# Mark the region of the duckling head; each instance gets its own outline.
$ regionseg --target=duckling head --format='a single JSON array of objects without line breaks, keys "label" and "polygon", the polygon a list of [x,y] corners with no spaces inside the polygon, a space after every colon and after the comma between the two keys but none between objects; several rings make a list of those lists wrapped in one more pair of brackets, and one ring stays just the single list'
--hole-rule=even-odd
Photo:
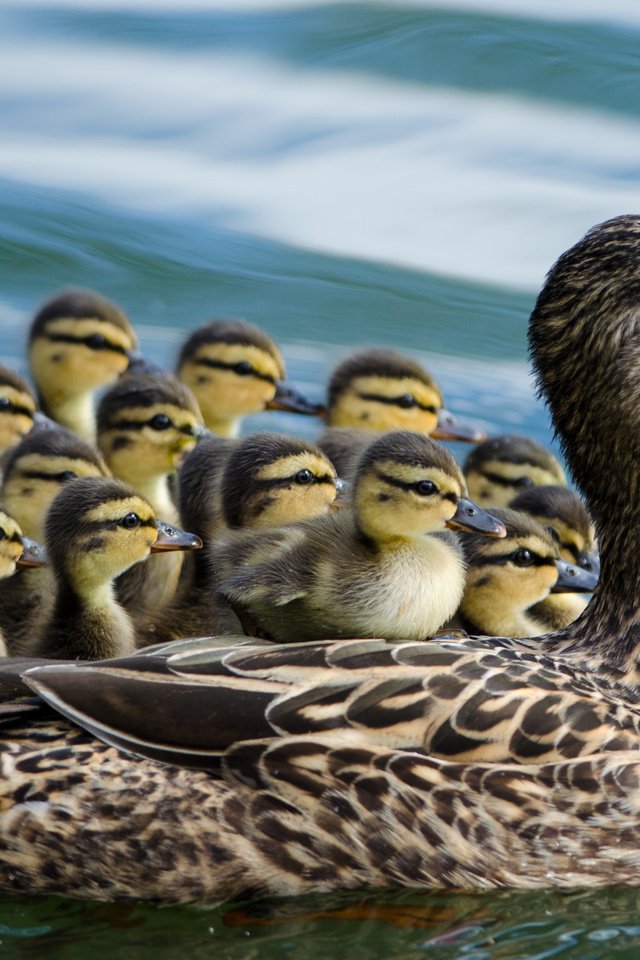
[{"label": "duckling head", "polygon": [[510,504],[511,509],[527,513],[544,526],[556,541],[560,555],[563,559],[593,573],[599,573],[599,560],[596,544],[595,528],[585,504],[575,492],[567,487],[555,486],[530,487],[522,491]]},{"label": "duckling head", "polygon": [[0,365],[0,454],[14,447],[32,429],[37,408],[37,403],[34,393],[24,379],[14,371],[6,366]]},{"label": "duckling head", "polygon": [[23,535],[18,523],[0,506],[0,579],[12,576],[18,567],[29,567],[42,566],[46,564],[46,556],[42,547]]},{"label": "duckling head", "polygon": [[105,393],[100,402],[97,414],[98,445],[112,473],[123,481],[143,489],[157,478],[164,478],[179,466],[186,455],[195,445],[203,430],[202,419],[196,399],[188,388],[174,377],[142,373],[132,373],[124,376]]},{"label": "duckling head", "polygon": [[335,370],[329,382],[328,395],[327,422],[330,427],[353,428],[378,432],[400,429],[412,430],[440,439],[476,442],[484,438],[484,434],[465,424],[444,408],[443,396],[438,384],[420,364],[410,358],[385,348],[373,348],[360,351],[345,359]]},{"label": "duckling head", "polygon": [[5,466],[2,485],[2,500],[25,534],[41,541],[44,534],[44,521],[51,502],[62,486],[81,477],[93,477],[108,476],[109,470],[98,452],[70,431],[60,427],[36,427],[9,453]]},{"label": "duckling head", "polygon": [[367,447],[358,464],[353,483],[353,500],[358,526],[363,534],[379,545],[390,544],[448,528],[478,531],[490,536],[505,536],[504,526],[467,499],[466,487],[462,473],[452,455],[444,448],[424,435],[410,431],[392,431],[379,436]]},{"label": "duckling head", "polygon": [[83,478],[62,489],[53,500],[46,521],[45,535],[49,559],[57,578],[71,583],[78,595],[95,599],[104,585],[110,585],[113,579],[135,564],[147,558],[152,551],[197,549],[201,544],[198,538],[157,520],[150,504],[129,486],[111,478]]},{"label": "duckling head", "polygon": [[324,513],[335,502],[338,479],[333,465],[317,447],[297,438],[265,432],[247,437],[234,449],[226,465],[222,479],[222,503],[224,519],[230,528],[279,526],[305,519]]},{"label": "duckling head", "polygon": [[86,290],[68,290],[48,301],[34,317],[29,336],[29,363],[45,412],[89,441],[94,439],[92,396],[97,389],[114,381],[128,366],[130,353],[137,347],[136,335],[126,315],[115,305],[96,293]]},{"label": "duckling head", "polygon": [[219,319],[202,326],[192,333],[182,348],[177,365],[177,375],[195,394],[207,427],[220,436],[236,436],[240,418],[269,409],[280,409],[315,415],[323,409],[308,401],[285,381],[285,365],[278,347],[262,330],[242,320]]},{"label": "duckling head", "polygon": [[485,506],[507,506],[519,492],[532,486],[549,485],[566,485],[566,478],[561,465],[555,456],[541,444],[531,438],[515,435],[503,435],[486,440],[473,449],[467,457],[464,466],[464,472],[470,494],[475,501]]},{"label": "duckling head", "polygon": [[460,610],[466,627],[476,632],[491,635],[520,637],[537,635],[546,632],[544,625],[537,626],[531,617],[527,618],[526,612],[536,604],[546,599],[551,592],[572,591],[593,591],[598,577],[560,559],[557,542],[546,527],[527,514],[516,510],[495,508],[492,513],[505,525],[506,537],[498,542],[481,536],[467,535],[461,540],[467,563],[467,582]]}]

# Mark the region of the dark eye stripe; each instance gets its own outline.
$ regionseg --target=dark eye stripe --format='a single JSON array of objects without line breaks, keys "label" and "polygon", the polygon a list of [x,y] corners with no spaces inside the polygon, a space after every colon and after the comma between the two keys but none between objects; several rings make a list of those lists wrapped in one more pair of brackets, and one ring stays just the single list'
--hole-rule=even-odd
[{"label": "dark eye stripe", "polygon": [[105,350],[121,354],[128,357],[129,355],[128,350],[119,344],[112,343],[105,339],[102,343],[92,343],[91,340],[94,335],[88,335],[85,337],[74,336],[70,334],[56,333],[45,333],[45,338],[52,342],[60,342],[67,343],[82,344],[95,351]]},{"label": "dark eye stripe", "polygon": [[[495,565],[503,565],[514,560],[515,556],[524,548],[520,548],[508,554],[494,555],[486,554],[488,555],[474,557],[471,561],[471,567],[477,567]],[[540,566],[555,566],[555,559],[551,557],[543,557],[531,551],[531,561],[528,565],[529,567]]]},{"label": "dark eye stripe", "polygon": [[[104,430],[122,430],[139,431],[150,424],[150,419],[140,420],[132,420],[120,419],[122,420],[111,421],[105,425]],[[167,432],[172,429],[191,437],[195,436],[195,426],[188,424],[179,427],[173,423],[163,432]]]},{"label": "dark eye stripe", "polygon": [[[236,369],[242,360],[234,363],[202,357],[195,357],[193,363],[215,369],[229,370],[237,373]],[[275,385],[275,379],[272,375],[260,372],[254,368],[251,372],[246,372],[241,375],[250,377],[268,382]]]},{"label": "dark eye stripe", "polygon": [[[59,471],[56,473],[48,473],[44,471],[37,471],[20,471],[20,475],[25,478],[30,479],[42,480],[54,482],[67,482],[72,478],[66,476],[66,474],[74,471]],[[74,478],[78,476],[74,473]]]},{"label": "dark eye stripe", "polygon": [[[392,486],[409,491],[415,491],[416,481],[404,481],[386,474],[379,471],[377,473],[378,478]],[[438,497],[441,499],[451,500],[453,503],[457,503],[457,498],[454,493],[450,492],[444,493],[438,489],[431,497]]]},{"label": "dark eye stripe", "polygon": [[34,411],[13,401],[8,401],[6,402],[0,402],[0,414],[5,413],[10,413],[23,414],[33,420]]},{"label": "dark eye stripe", "polygon": [[[257,480],[252,481],[252,488],[256,490],[265,491],[270,489],[274,489],[287,487],[295,483],[295,479],[300,470],[295,473],[286,477]],[[335,485],[335,480],[332,474],[328,474],[322,475],[314,474],[312,479],[307,486],[322,484],[328,484]]]},{"label": "dark eye stripe", "polygon": [[[121,523],[125,515],[112,519],[96,521],[86,521],[83,525],[84,531],[95,531],[115,528]],[[147,527],[156,528],[156,523],[153,518],[140,518],[139,527]]]},{"label": "dark eye stripe", "polygon": [[18,543],[22,545],[23,541],[20,535],[16,533],[9,535],[4,529],[0,527],[0,532],[4,535],[0,538],[5,542],[13,542]]},{"label": "dark eye stripe", "polygon": [[516,487],[521,483],[523,479],[529,479],[525,476],[516,478],[507,478],[500,475],[484,470],[480,470],[481,474],[487,479],[500,486],[509,487]]},{"label": "dark eye stripe", "polygon": [[[361,399],[396,406],[402,409],[406,409],[402,405],[402,401],[406,394],[403,394],[396,397],[391,397],[368,393],[357,393]],[[414,406],[426,412],[436,414],[437,410],[436,406],[423,404],[414,397]]]},{"label": "dark eye stripe", "polygon": [[560,548],[567,550],[571,553],[575,561],[577,564],[581,556],[581,552],[574,543],[564,542],[559,542]]}]

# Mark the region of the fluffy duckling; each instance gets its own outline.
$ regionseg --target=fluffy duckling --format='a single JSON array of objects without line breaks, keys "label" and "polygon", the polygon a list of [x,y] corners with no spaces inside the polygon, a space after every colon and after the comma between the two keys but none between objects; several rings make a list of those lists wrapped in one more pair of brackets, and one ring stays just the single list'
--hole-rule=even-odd
[{"label": "fluffy duckling", "polygon": [[213,433],[225,437],[237,437],[242,417],[269,409],[278,409],[316,416],[324,410],[320,405],[312,404],[285,380],[285,365],[279,349],[263,331],[243,320],[219,319],[200,327],[191,334],[181,350],[177,366],[177,374],[180,380],[190,387],[197,399],[206,425]]},{"label": "fluffy duckling", "polygon": [[37,409],[37,400],[31,388],[19,374],[4,365],[0,365],[0,455],[4,454],[15,446],[24,437],[29,433],[34,424],[34,419]]},{"label": "fluffy duckling", "polygon": [[486,507],[507,507],[519,492],[532,486],[553,485],[566,486],[567,482],[562,466],[554,455],[541,444],[528,437],[513,435],[503,435],[486,440],[471,451],[466,460],[463,468],[469,491],[474,500]]},{"label": "fluffy duckling", "polygon": [[464,587],[464,561],[456,538],[445,535],[445,528],[477,530],[497,537],[504,536],[504,526],[467,500],[463,476],[450,453],[423,435],[406,431],[395,431],[381,435],[370,444],[359,462],[353,485],[353,509],[330,513],[272,533],[251,531],[222,541],[212,552],[221,581],[219,592],[246,623],[247,617],[268,637],[283,642],[345,637],[384,637],[397,640],[422,640],[436,631],[457,610]]},{"label": "fluffy duckling", "polygon": [[[528,513],[544,526],[556,541],[560,556],[565,560],[598,576],[600,567],[596,544],[595,528],[585,505],[579,496],[567,487],[555,486],[542,486],[525,489],[512,501],[511,508]],[[548,632],[563,627],[574,621],[584,610],[588,601],[586,597],[569,593],[558,593],[549,597],[536,606],[534,614]]]},{"label": "fluffy duckling", "polygon": [[64,426],[72,430],[89,442],[95,442],[94,394],[101,387],[113,382],[128,366],[130,353],[137,347],[136,335],[126,315],[115,305],[96,293],[86,290],[68,290],[46,302],[33,319],[29,337],[29,362],[43,411]]},{"label": "fluffy duckling", "polygon": [[[46,554],[43,548],[33,540],[23,535],[18,523],[0,506],[0,581],[12,576],[19,569],[40,567],[46,565]],[[6,656],[8,651],[2,634],[0,631],[0,656]]]},{"label": "fluffy duckling", "polygon": [[[102,458],[96,450],[73,433],[61,427],[45,428],[36,427],[9,453],[5,466],[1,495],[3,503],[26,535],[42,543],[46,515],[54,497],[63,486],[82,477],[96,478],[108,475],[108,470]],[[14,577],[0,585],[0,625],[12,653],[27,652],[31,633],[30,625],[34,612],[47,607],[51,599],[51,571],[47,568],[21,571]]]},{"label": "fluffy duckling", "polygon": [[149,628],[140,635],[148,643],[216,632],[239,631],[235,618],[228,617],[215,596],[215,560],[211,557],[216,542],[231,530],[271,528],[293,523],[322,514],[334,505],[340,484],[333,466],[318,448],[305,440],[264,431],[241,440],[207,438],[188,456],[180,473],[180,510],[183,524],[200,536],[205,545],[204,549],[186,557],[176,599],[170,608],[154,618]]},{"label": "fluffy duckling", "polygon": [[504,524],[507,534],[503,540],[491,541],[485,537],[468,535],[463,538],[463,549],[468,564],[466,584],[458,615],[459,623],[469,634],[510,637],[534,637],[547,632],[547,625],[539,611],[549,599],[594,590],[598,575],[573,565],[560,557],[556,540],[545,527],[522,511],[495,508],[492,514]]},{"label": "fluffy duckling", "polygon": [[130,487],[116,480],[86,478],[64,487],[53,501],[46,520],[46,544],[56,583],[56,595],[52,611],[36,625],[32,653],[37,656],[71,659],[105,659],[135,650],[133,622],[115,599],[113,580],[130,567],[146,559],[152,552],[194,549],[201,545],[199,539],[174,527],[157,521],[151,505]]}]

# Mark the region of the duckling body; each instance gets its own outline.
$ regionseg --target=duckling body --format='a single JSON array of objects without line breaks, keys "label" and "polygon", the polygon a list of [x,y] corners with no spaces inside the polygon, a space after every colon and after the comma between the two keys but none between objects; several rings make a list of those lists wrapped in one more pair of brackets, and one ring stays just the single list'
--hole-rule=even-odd
[{"label": "duckling body", "polygon": [[234,437],[238,435],[241,420],[244,416],[270,409],[280,409],[312,415],[319,414],[321,407],[310,403],[284,380],[285,365],[278,347],[263,331],[243,320],[222,319],[212,321],[193,332],[182,347],[177,366],[177,376],[192,390],[198,401],[207,428],[221,437]]},{"label": "duckling body", "polygon": [[[254,533],[221,542],[212,555],[221,576],[219,592],[236,610],[246,611],[263,633],[280,642],[350,636],[385,636],[391,639],[423,639],[436,630],[456,611],[464,586],[464,564],[458,543],[444,531],[447,523],[453,523],[466,488],[452,455],[424,436],[396,430],[371,442],[360,461],[353,490],[354,510],[327,515],[259,537]],[[501,526],[496,525],[493,532],[500,536]]]},{"label": "duckling body", "polygon": [[38,390],[43,411],[55,420],[89,442],[96,442],[94,396],[99,388],[113,382],[128,366],[130,353],[137,347],[136,335],[127,317],[118,307],[96,293],[86,290],[68,290],[46,302],[33,319],[29,337],[29,361],[33,378]]},{"label": "duckling body", "polygon": [[463,469],[471,496],[484,507],[508,507],[519,493],[533,486],[552,485],[566,486],[567,481],[562,466],[555,456],[541,444],[531,438],[517,435],[504,435],[487,439],[474,448],[467,457]]}]

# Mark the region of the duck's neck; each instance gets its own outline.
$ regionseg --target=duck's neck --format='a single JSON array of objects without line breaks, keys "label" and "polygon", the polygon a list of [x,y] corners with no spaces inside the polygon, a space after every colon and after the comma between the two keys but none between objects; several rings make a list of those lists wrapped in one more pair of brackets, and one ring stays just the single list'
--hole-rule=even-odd
[{"label": "duck's neck", "polygon": [[152,506],[157,517],[169,523],[176,523],[178,519],[178,511],[169,491],[169,474],[151,476],[142,480],[137,480],[132,484],[139,493],[148,500]]},{"label": "duck's neck", "polygon": [[238,438],[240,430],[240,418],[226,419],[213,419],[209,418],[206,422],[206,427],[215,435],[222,438]]},{"label": "duck's neck", "polygon": [[50,416],[58,423],[74,432],[88,443],[95,444],[96,440],[96,430],[93,392],[85,392],[67,395],[53,399],[43,398],[43,408],[45,413]]}]

